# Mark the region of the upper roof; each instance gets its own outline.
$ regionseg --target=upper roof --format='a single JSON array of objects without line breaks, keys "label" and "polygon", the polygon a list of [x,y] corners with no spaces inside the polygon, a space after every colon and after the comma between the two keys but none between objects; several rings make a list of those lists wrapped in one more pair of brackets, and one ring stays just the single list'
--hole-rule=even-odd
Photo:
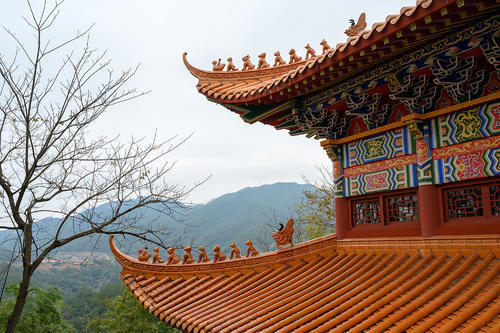
[{"label": "upper roof", "polygon": [[361,68],[373,65],[388,58],[399,50],[421,45],[427,42],[429,36],[436,36],[448,32],[451,26],[466,24],[470,18],[483,12],[491,1],[482,2],[459,0],[417,0],[415,6],[402,7],[399,14],[388,15],[384,22],[374,23],[371,29],[362,31],[330,49],[307,60],[272,67],[233,71],[207,71],[196,68],[187,61],[187,52],[182,56],[187,69],[199,80],[197,87],[198,91],[218,103],[240,105],[271,104],[311,92],[332,84],[337,80],[343,79],[351,73],[359,72]]},{"label": "upper roof", "polygon": [[121,253],[110,238],[111,249],[123,269],[120,277],[145,308],[160,319],[187,332],[309,332],[418,331],[447,332],[452,331],[491,332],[500,330],[500,235],[435,237],[431,239],[411,238],[338,240],[332,235],[288,248],[259,255],[255,257],[196,264],[155,264],[137,260]]}]

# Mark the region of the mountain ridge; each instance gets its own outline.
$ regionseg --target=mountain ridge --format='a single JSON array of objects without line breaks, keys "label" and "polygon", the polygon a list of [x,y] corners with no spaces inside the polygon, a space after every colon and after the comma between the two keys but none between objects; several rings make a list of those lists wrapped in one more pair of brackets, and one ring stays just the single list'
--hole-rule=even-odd
[{"label": "mountain ridge", "polygon": [[[230,243],[234,241],[239,247],[244,247],[244,243],[247,239],[271,241],[270,235],[267,235],[266,225],[272,222],[272,217],[278,220],[286,221],[294,205],[301,200],[304,191],[315,189],[311,185],[288,182],[278,182],[278,183],[249,187],[233,192],[224,194],[206,203],[188,207],[182,212],[184,222],[180,223],[154,210],[144,210],[139,213],[145,217],[141,224],[155,223],[158,227],[164,225],[166,230],[179,237],[183,233],[189,236],[189,241],[196,248],[201,245],[208,246],[220,245],[222,249],[228,249]],[[62,247],[59,252],[84,252],[89,251],[88,245],[94,240],[98,243],[95,251],[109,253],[107,238],[102,236],[98,239],[94,238],[76,240]],[[43,225],[44,232],[51,233],[46,222],[57,222],[56,218],[48,217]],[[9,244],[2,241],[7,236],[7,231],[0,232],[0,244]],[[110,204],[109,202],[97,208],[105,211]]]}]

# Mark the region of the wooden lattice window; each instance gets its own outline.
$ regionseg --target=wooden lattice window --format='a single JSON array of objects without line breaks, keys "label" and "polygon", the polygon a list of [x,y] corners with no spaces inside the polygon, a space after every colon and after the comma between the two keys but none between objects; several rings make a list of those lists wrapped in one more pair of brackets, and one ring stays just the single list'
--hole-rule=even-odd
[{"label": "wooden lattice window", "polygon": [[464,220],[476,218],[479,221],[483,221],[486,219],[496,218],[500,217],[500,182],[490,180],[464,186],[449,185],[442,190],[443,203],[446,220]]},{"label": "wooden lattice window", "polygon": [[380,200],[377,198],[372,198],[370,199],[353,201],[353,221],[354,225],[359,224],[372,224],[381,223],[380,204]]},{"label": "wooden lattice window", "polygon": [[417,194],[405,194],[403,195],[387,197],[386,200],[387,204],[387,208],[388,222],[395,222],[416,221],[418,220],[417,211]]},{"label": "wooden lattice window", "polygon": [[498,185],[492,185],[494,186],[489,186],[489,202],[491,209],[491,215],[494,216],[500,216],[500,186]]},{"label": "wooden lattice window", "polygon": [[445,196],[446,196],[448,211],[448,216],[451,218],[478,217],[484,216],[483,204],[482,197],[482,188],[478,186],[471,186],[452,190],[447,190]]}]

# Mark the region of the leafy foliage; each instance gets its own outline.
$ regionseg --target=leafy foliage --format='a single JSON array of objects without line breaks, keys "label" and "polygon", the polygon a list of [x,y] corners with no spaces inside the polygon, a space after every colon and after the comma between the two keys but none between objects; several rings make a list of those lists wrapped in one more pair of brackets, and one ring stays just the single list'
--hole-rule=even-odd
[{"label": "leafy foliage", "polygon": [[330,170],[325,167],[319,167],[320,177],[318,181],[312,182],[305,178],[306,183],[314,188],[311,190],[308,189],[304,190],[302,199],[293,206],[293,213],[295,220],[296,241],[301,242],[324,236],[335,232],[335,188],[333,176]]},{"label": "leafy foliage", "polygon": [[335,232],[335,228],[334,193],[328,187],[318,187],[314,190],[310,191],[304,191],[304,196],[303,200],[297,203],[294,208],[297,218],[298,223],[305,241],[327,235],[331,233]]},{"label": "leafy foliage", "polygon": [[[73,328],[67,323],[63,316],[62,309],[64,305],[61,295],[56,287],[50,287],[45,290],[37,288],[31,289],[28,295],[22,315],[16,328],[16,332],[23,333],[43,333],[56,332],[61,333],[70,332],[74,332]],[[15,302],[19,289],[19,285],[10,285],[5,290],[6,296],[2,301],[0,308],[0,329],[5,330],[8,319],[14,307]]]},{"label": "leafy foliage", "polygon": [[66,306],[64,310],[65,316],[69,323],[75,328],[77,332],[86,332],[87,325],[106,311],[106,306],[105,299],[114,297],[122,294],[124,288],[120,280],[106,284],[100,290],[96,291],[89,286],[82,287],[77,294],[66,299]]},{"label": "leafy foliage", "polygon": [[105,302],[106,312],[91,322],[87,328],[88,332],[93,332],[136,333],[150,332],[153,333],[173,333],[179,331],[160,321],[146,310],[143,307],[132,295],[129,291],[125,290],[122,295],[106,299]]}]

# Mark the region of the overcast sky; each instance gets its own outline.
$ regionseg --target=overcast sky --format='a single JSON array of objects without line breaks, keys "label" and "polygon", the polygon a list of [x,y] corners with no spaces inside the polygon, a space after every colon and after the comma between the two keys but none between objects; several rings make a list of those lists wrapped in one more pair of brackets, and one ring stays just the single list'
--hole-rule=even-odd
[{"label": "overcast sky", "polygon": [[[272,62],[272,53],[279,49],[283,55],[294,47],[302,57],[305,53],[304,46],[308,43],[320,53],[321,49],[319,42],[324,38],[333,46],[346,40],[344,33],[350,18],[357,19],[362,11],[366,11],[369,28],[375,22],[384,20],[387,15],[398,13],[401,7],[414,4],[414,2],[393,0],[323,1],[316,0],[300,1],[241,1],[93,0],[66,0],[54,28],[50,33],[55,41],[69,38],[78,30],[82,30],[95,23],[91,33],[91,45],[95,48],[107,51],[112,60],[112,67],[119,70],[140,64],[140,69],[133,82],[138,89],[151,92],[146,96],[118,106],[99,121],[94,134],[119,135],[124,141],[131,136],[151,138],[155,130],[163,140],[176,135],[179,139],[193,134],[191,138],[170,156],[170,160],[178,162],[167,181],[190,185],[211,175],[207,183],[192,193],[190,200],[202,203],[229,192],[233,192],[245,187],[280,182],[301,182],[304,176],[314,179],[319,176],[316,167],[330,163],[319,142],[302,136],[294,138],[284,131],[276,131],[273,127],[260,124],[247,125],[239,116],[216,104],[209,102],[195,88],[197,81],[186,69],[182,61],[182,54],[185,50],[192,65],[202,69],[211,69],[212,60],[232,56],[237,67],[241,68],[241,57],[248,53],[255,64],[260,52],[268,52],[267,62]],[[1,0],[0,23],[14,31],[21,31],[26,28],[21,16],[28,14],[25,1]],[[5,45],[5,32],[0,35],[0,45]]]}]

